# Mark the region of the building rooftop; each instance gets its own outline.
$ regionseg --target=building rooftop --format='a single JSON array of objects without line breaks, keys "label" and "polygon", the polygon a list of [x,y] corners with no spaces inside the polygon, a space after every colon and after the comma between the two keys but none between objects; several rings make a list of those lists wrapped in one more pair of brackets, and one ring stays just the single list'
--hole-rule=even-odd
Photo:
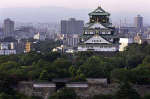
[{"label": "building rooftop", "polygon": [[97,9],[90,13],[89,14],[90,16],[95,15],[103,15],[110,16],[110,13],[109,13],[104,10],[99,6]]}]

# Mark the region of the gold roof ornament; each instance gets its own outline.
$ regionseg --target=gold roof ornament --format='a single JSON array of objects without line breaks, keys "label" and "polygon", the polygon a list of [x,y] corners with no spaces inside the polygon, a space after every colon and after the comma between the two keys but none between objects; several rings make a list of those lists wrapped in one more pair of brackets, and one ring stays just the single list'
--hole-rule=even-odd
[{"label": "gold roof ornament", "polygon": [[110,13],[106,12],[101,6],[97,6],[99,7],[90,13],[89,12],[89,16],[96,15],[103,15],[110,16]]},{"label": "gold roof ornament", "polygon": [[101,8],[101,5],[99,5],[98,8]]},{"label": "gold roof ornament", "polygon": [[94,36],[96,37],[99,36],[99,31],[97,29],[96,32]]}]

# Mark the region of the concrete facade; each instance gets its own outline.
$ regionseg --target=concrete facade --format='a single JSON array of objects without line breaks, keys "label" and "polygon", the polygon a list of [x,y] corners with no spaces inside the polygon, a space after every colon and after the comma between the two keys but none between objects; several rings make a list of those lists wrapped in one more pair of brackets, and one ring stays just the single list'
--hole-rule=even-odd
[{"label": "concrete facade", "polygon": [[4,22],[4,27],[3,25],[4,31],[4,37],[13,37],[14,35],[14,25],[15,25],[14,21],[13,21],[8,18],[9,19],[5,19]]},{"label": "concrete facade", "polygon": [[[75,91],[77,95],[78,96],[82,99],[91,99],[94,95],[103,94],[110,95],[114,95],[119,89],[119,85],[117,84],[107,84],[105,79],[90,79],[85,83],[80,82],[76,83],[69,83],[65,84],[68,85],[65,87],[73,88]],[[17,85],[19,86],[16,88],[18,92],[26,95],[29,96],[38,96],[43,98],[44,99],[48,99],[48,97],[54,93],[55,91],[56,93],[56,88],[54,83],[42,83],[26,82],[21,82]],[[150,94],[150,85],[134,85],[134,89],[136,89],[138,93],[142,96],[144,96],[146,94]]]},{"label": "concrete facade", "polygon": [[71,18],[68,20],[62,20],[61,23],[61,33],[64,34],[81,34],[83,31],[84,21],[80,20],[76,20],[75,18]]}]

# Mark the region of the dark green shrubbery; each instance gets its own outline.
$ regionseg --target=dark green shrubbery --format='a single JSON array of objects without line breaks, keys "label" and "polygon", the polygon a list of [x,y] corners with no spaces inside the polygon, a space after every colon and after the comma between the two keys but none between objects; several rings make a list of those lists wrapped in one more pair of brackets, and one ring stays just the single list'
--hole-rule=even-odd
[{"label": "dark green shrubbery", "polygon": [[[4,97],[10,94],[8,90],[9,88],[9,90],[20,81],[35,81],[33,80],[40,81],[50,81],[54,78],[72,78],[72,81],[76,82],[77,81],[86,81],[86,77],[93,78],[107,78],[112,82],[117,82],[121,83],[125,81],[135,84],[150,84],[150,45],[145,44],[141,45],[133,44],[126,48],[126,51],[117,53],[113,56],[109,57],[96,53],[90,52],[76,53],[72,55],[65,54],[54,52],[50,52],[50,50],[44,49],[43,48],[42,53],[31,52],[29,53],[17,55],[4,56],[0,56],[0,92],[2,97]],[[47,44],[46,44],[42,46],[47,46]],[[9,91],[12,92],[13,94],[13,91]],[[34,45],[37,46],[39,45]]]}]

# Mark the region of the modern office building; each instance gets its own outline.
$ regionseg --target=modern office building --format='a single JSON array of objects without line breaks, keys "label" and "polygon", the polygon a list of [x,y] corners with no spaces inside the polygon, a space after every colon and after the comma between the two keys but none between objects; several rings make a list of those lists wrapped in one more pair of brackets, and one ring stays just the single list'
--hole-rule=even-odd
[{"label": "modern office building", "polygon": [[90,19],[88,23],[84,26],[84,31],[80,39],[80,44],[78,46],[78,51],[87,51],[104,52],[112,52],[119,51],[119,39],[117,33],[115,32],[115,28],[113,27],[111,21],[110,23],[110,19],[109,16],[111,15],[100,7],[97,8],[97,9],[90,13],[89,14]]},{"label": "modern office building", "polygon": [[137,31],[136,27],[120,27],[115,29],[120,33],[118,34],[123,34],[136,33]]},{"label": "modern office building", "polygon": [[83,31],[84,21],[80,20],[76,20],[75,18],[71,18],[68,20],[62,20],[61,23],[61,33],[64,34],[81,34]]},{"label": "modern office building", "polygon": [[5,18],[3,27],[4,31],[4,35],[5,39],[7,37],[13,37],[14,35],[14,25],[15,25],[14,21],[13,21],[8,18],[9,19],[6,19]]},{"label": "modern office building", "polygon": [[137,15],[134,19],[134,23],[136,28],[137,28],[137,32],[143,32],[143,17],[141,15]]}]

